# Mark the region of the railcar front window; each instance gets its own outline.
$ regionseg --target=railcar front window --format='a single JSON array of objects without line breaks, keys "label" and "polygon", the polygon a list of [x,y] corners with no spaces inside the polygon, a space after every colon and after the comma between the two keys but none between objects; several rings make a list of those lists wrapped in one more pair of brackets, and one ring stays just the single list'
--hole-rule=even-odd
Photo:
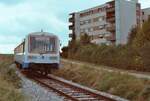
[{"label": "railcar front window", "polygon": [[30,37],[30,48],[29,48],[31,53],[41,53],[42,54],[47,53],[56,52],[56,38],[48,37]]}]

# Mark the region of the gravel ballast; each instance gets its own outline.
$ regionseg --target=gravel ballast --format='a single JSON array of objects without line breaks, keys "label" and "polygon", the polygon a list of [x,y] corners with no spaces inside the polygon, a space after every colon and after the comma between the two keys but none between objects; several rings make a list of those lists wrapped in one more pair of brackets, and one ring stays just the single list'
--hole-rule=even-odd
[{"label": "gravel ballast", "polygon": [[45,87],[40,86],[40,84],[38,84],[35,82],[25,77],[18,71],[17,73],[21,79],[22,81],[22,86],[21,90],[26,97],[27,99],[27,101],[64,101],[64,98],[58,95],[54,92],[49,90],[50,89],[46,89]]}]

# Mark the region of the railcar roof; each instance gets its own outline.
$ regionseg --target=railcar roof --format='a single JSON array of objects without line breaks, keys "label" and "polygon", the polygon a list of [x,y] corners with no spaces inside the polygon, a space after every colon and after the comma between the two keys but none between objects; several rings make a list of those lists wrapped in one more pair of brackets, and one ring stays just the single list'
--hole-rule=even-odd
[{"label": "railcar roof", "polygon": [[55,34],[47,32],[32,32],[34,33],[29,33],[29,35],[46,35],[53,36],[57,36]]}]

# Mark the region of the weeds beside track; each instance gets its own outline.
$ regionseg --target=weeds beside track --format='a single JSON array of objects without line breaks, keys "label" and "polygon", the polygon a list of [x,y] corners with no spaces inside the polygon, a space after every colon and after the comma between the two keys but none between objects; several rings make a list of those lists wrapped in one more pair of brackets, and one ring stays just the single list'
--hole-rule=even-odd
[{"label": "weeds beside track", "polygon": [[112,95],[101,93],[100,93],[97,91],[92,91],[91,89],[77,85],[73,83],[73,84],[68,82],[70,81],[63,80],[60,78],[56,77],[52,75],[46,76],[39,74],[41,73],[35,72],[37,73],[29,72],[24,72],[25,75],[29,78],[34,80],[39,83],[43,86],[50,89],[59,94],[61,95],[59,96],[63,96],[67,99],[72,101],[128,101],[126,100]]}]

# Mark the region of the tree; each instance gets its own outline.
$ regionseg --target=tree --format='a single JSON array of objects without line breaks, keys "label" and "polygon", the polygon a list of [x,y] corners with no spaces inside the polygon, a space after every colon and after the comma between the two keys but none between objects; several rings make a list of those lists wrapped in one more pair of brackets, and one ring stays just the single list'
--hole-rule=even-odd
[{"label": "tree", "polygon": [[136,46],[136,48],[139,48],[143,46],[149,42],[150,42],[150,19],[147,20],[147,21],[143,23],[142,28],[139,29],[136,35],[135,39],[133,43],[134,46]]},{"label": "tree", "polygon": [[133,41],[135,38],[137,34],[138,30],[137,26],[136,26],[132,28],[128,37],[128,43],[130,46],[133,42]]},{"label": "tree", "polygon": [[62,52],[61,55],[63,58],[67,58],[68,56],[68,47],[66,46],[62,48]]},{"label": "tree", "polygon": [[144,70],[149,71],[150,73],[150,42],[148,43],[147,43],[143,46],[140,48],[140,54],[143,62]]},{"label": "tree", "polygon": [[82,35],[81,33],[80,40],[81,44],[85,45],[86,44],[90,44],[90,35],[89,37],[86,33]]}]

